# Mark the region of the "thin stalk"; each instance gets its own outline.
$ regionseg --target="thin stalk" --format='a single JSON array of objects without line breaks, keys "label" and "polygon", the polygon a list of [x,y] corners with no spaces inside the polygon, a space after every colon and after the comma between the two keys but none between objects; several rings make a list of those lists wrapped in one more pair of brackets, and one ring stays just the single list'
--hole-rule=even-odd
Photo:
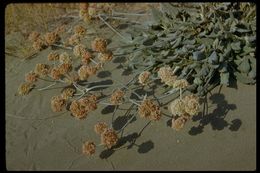
[{"label": "thin stalk", "polygon": [[54,83],[50,85],[43,88],[37,89],[38,91],[42,91],[51,87],[55,85],[56,85],[57,82],[55,81]]},{"label": "thin stalk", "polygon": [[132,43],[132,41],[130,41],[127,39],[117,31],[109,24],[100,16],[102,15],[98,15],[98,16],[100,19],[101,20],[113,31],[125,41],[128,41],[126,42]]}]

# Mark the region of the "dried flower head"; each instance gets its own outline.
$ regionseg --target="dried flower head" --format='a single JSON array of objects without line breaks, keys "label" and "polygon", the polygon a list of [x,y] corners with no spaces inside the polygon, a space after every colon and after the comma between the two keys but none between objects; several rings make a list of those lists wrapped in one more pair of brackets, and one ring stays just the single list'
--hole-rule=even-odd
[{"label": "dried flower head", "polygon": [[177,78],[178,77],[174,75],[173,72],[170,67],[166,66],[168,67],[161,67],[158,72],[158,76],[160,77],[161,81],[170,86],[172,86],[176,80]]},{"label": "dried flower head", "polygon": [[110,98],[110,102],[114,105],[118,105],[122,103],[124,101],[123,98],[125,94],[122,90],[118,89],[115,91],[114,91]]},{"label": "dried flower head", "polygon": [[161,117],[161,111],[159,107],[160,106],[158,106],[153,102],[149,99],[145,99],[145,101],[144,99],[142,103],[138,108],[138,112],[140,116],[140,117],[145,118],[149,118],[151,120],[156,120],[156,121],[160,119]]},{"label": "dried flower head", "polygon": [[74,28],[74,33],[80,36],[83,36],[85,34],[86,30],[83,26],[79,25],[76,25]]},{"label": "dried flower head", "polygon": [[86,107],[88,111],[95,111],[93,110],[97,109],[97,96],[95,95],[89,95],[91,96],[85,97],[79,100],[82,105]]},{"label": "dried flower head", "polygon": [[22,83],[19,87],[18,90],[18,94],[21,95],[27,95],[29,93],[33,86],[32,83],[28,82],[24,82],[26,83]]},{"label": "dried flower head", "polygon": [[71,71],[72,69],[72,64],[70,63],[63,63],[58,66],[60,73],[64,75],[65,74]]},{"label": "dried flower head", "polygon": [[40,36],[40,33],[39,33],[35,31],[31,32],[28,38],[29,41],[33,42],[37,40]]},{"label": "dried flower head", "polygon": [[99,122],[94,126],[94,130],[97,134],[101,135],[108,127],[108,125],[104,122]]},{"label": "dried flower head", "polygon": [[60,39],[59,35],[55,32],[50,32],[46,33],[44,37],[47,44],[50,45],[51,45],[60,40]]},{"label": "dried flower head", "polygon": [[84,65],[80,67],[78,71],[78,75],[80,80],[87,80],[87,79],[89,76],[88,69],[87,71],[88,67],[87,69],[88,66]]},{"label": "dried flower head", "polygon": [[184,89],[184,88],[188,87],[189,84],[186,79],[179,79],[181,80],[176,80],[173,85],[174,88],[180,88]]},{"label": "dried flower head", "polygon": [[86,47],[82,44],[80,44],[76,45],[73,49],[73,54],[77,57],[82,57],[83,55],[86,51]]},{"label": "dried flower head", "polygon": [[64,52],[59,55],[59,59],[60,63],[72,63],[72,61],[70,57],[67,52]]},{"label": "dried flower head", "polygon": [[41,38],[37,38],[34,42],[33,44],[33,48],[38,51],[40,51],[45,48],[46,48],[46,44],[45,43]]},{"label": "dried flower head", "polygon": [[181,99],[176,99],[169,104],[169,108],[170,112],[174,115],[180,115],[185,113],[185,102]]},{"label": "dried flower head", "polygon": [[96,145],[93,143],[95,142],[91,142],[87,141],[83,144],[82,149],[83,154],[89,155],[93,155],[95,152]]},{"label": "dried flower head", "polygon": [[72,97],[73,97],[73,96],[76,91],[74,88],[67,88],[65,89],[64,89],[61,95],[62,98],[66,100],[67,100]]},{"label": "dried flower head", "polygon": [[34,72],[32,71],[28,73],[25,75],[25,81],[31,83],[38,81],[37,80],[38,75]]},{"label": "dried flower head", "polygon": [[108,148],[110,148],[116,144],[118,140],[118,137],[116,133],[113,129],[106,129],[101,135],[101,143],[107,147]]},{"label": "dried flower head", "polygon": [[96,38],[96,39],[92,41],[91,46],[92,44],[92,50],[98,52],[105,52],[107,47],[107,41],[104,39],[100,38]]},{"label": "dried flower head", "polygon": [[141,85],[146,85],[148,83],[149,77],[151,74],[149,71],[145,71],[143,72],[139,75],[138,80]]},{"label": "dried flower head", "polygon": [[172,128],[173,128],[177,131],[181,130],[184,126],[187,121],[187,119],[185,117],[181,116],[176,119],[172,119]]},{"label": "dried flower head", "polygon": [[76,34],[72,35],[72,36],[68,38],[67,43],[67,44],[75,46],[76,45],[80,43],[80,36]]},{"label": "dried flower head", "polygon": [[193,115],[197,114],[199,112],[200,108],[199,99],[196,95],[192,94],[190,95],[185,96],[183,100],[184,100],[185,106],[185,110],[188,114]]},{"label": "dried flower head", "polygon": [[66,102],[65,99],[60,96],[53,96],[51,100],[51,107],[54,112],[58,112],[62,111],[63,107],[64,107]]},{"label": "dried flower head", "polygon": [[43,76],[45,76],[50,73],[50,66],[46,64],[36,64],[34,72],[38,75]]},{"label": "dried flower head", "polygon": [[104,51],[106,52],[100,53],[99,52],[98,57],[102,63],[103,62],[111,61],[113,57],[113,53],[110,51]]},{"label": "dried flower head", "polygon": [[95,110],[97,108],[96,97],[92,95],[92,96],[81,98],[82,99],[72,101],[71,105],[70,106],[70,110],[73,116],[74,116],[79,119],[82,119],[86,117],[89,112]]},{"label": "dried flower head", "polygon": [[82,119],[86,117],[87,113],[87,111],[84,106],[81,106],[80,102],[78,100],[74,100],[74,102],[73,100],[70,106],[70,110],[73,116],[79,119]]},{"label": "dried flower head", "polygon": [[91,57],[92,59],[92,55],[89,51],[85,51],[82,55],[82,59],[81,60],[82,64],[86,65],[89,64]]},{"label": "dried flower head", "polygon": [[62,74],[60,72],[59,67],[54,67],[53,69],[52,67],[50,74],[51,78],[53,78],[55,80],[59,80],[61,78]]},{"label": "dried flower head", "polygon": [[58,53],[54,51],[54,52],[49,53],[48,58],[47,56],[48,60],[49,61],[54,61],[59,60],[59,54]]}]

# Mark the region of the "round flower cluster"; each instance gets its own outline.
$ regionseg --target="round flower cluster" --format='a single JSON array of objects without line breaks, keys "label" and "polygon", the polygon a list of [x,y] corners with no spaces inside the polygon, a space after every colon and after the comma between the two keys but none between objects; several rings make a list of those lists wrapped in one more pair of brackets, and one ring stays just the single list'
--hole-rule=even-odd
[{"label": "round flower cluster", "polygon": [[61,78],[62,74],[60,72],[59,67],[54,67],[53,69],[52,67],[50,74],[51,78],[53,78],[55,80],[59,80]]},{"label": "round flower cluster", "polygon": [[31,83],[38,81],[37,80],[38,75],[34,72],[32,71],[28,73],[25,75],[25,81]]},{"label": "round flower cluster", "polygon": [[178,77],[174,75],[173,72],[170,67],[166,66],[168,67],[161,67],[158,72],[158,76],[160,77],[161,81],[167,85],[172,86],[176,80],[177,78]]},{"label": "round flower cluster", "polygon": [[141,73],[138,78],[138,82],[142,85],[146,85],[148,83],[149,77],[151,74],[149,71],[145,71]]},{"label": "round flower cluster", "polygon": [[122,90],[118,89],[115,91],[114,91],[110,98],[110,102],[114,105],[117,105],[122,103],[123,102],[123,98],[125,94]]},{"label": "round flower cluster", "polygon": [[181,130],[184,126],[188,119],[184,116],[181,116],[176,119],[172,119],[172,128],[173,128],[177,131]]},{"label": "round flower cluster", "polygon": [[18,90],[18,94],[21,95],[27,95],[29,93],[33,86],[32,83],[28,82],[24,82],[26,83],[22,83],[19,87]]},{"label": "round flower cluster", "polygon": [[64,75],[65,74],[71,71],[72,69],[72,64],[70,63],[63,63],[58,66],[60,73]]},{"label": "round flower cluster", "polygon": [[116,133],[113,129],[106,129],[101,135],[101,144],[105,145],[106,147],[110,149],[113,146],[117,143],[118,139],[118,137]]},{"label": "round flower cluster", "polygon": [[183,89],[187,87],[188,87],[189,84],[186,79],[179,79],[181,80],[176,80],[173,85],[174,88],[179,88]]},{"label": "round flower cluster", "polygon": [[86,31],[86,30],[83,26],[79,25],[76,25],[74,28],[74,33],[80,36],[84,36],[84,35]]},{"label": "round flower cluster", "polygon": [[177,119],[173,120],[172,121],[172,127],[177,130],[180,130],[184,125],[191,117],[192,116],[198,113],[200,109],[199,99],[196,95],[192,94],[184,97],[184,99],[176,99],[172,102],[169,105],[169,109],[173,115],[177,115],[178,117]]},{"label": "round flower cluster", "polygon": [[96,145],[93,143],[95,142],[91,142],[87,141],[83,144],[82,149],[83,154],[89,155],[93,155],[95,152]]},{"label": "round flower cluster", "polygon": [[113,57],[113,53],[110,51],[104,51],[106,52],[100,53],[99,52],[98,57],[102,63],[103,62],[111,61]]},{"label": "round flower cluster", "polygon": [[104,122],[99,122],[94,126],[94,130],[97,134],[101,135],[108,127],[108,125]]},{"label": "round flower cluster", "polygon": [[50,32],[46,33],[44,37],[47,44],[50,45],[51,45],[60,40],[60,39],[59,35],[55,32]]},{"label": "round flower cluster", "polygon": [[54,51],[50,53],[49,54],[47,58],[48,58],[48,61],[54,61],[59,60],[59,55],[56,51]]},{"label": "round flower cluster", "polygon": [[46,45],[44,41],[40,38],[36,38],[36,39],[33,43],[33,48],[37,51],[41,51],[42,49],[46,48]]},{"label": "round flower cluster", "polygon": [[101,38],[97,38],[93,40],[91,44],[92,48],[93,51],[100,52],[102,53],[106,51],[107,45],[107,41],[105,39]]},{"label": "round flower cluster", "polygon": [[86,47],[82,44],[80,44],[76,45],[73,49],[73,54],[77,57],[82,57],[83,55],[86,51]]},{"label": "round flower cluster", "polygon": [[138,112],[140,116],[140,117],[145,118],[149,118],[151,120],[156,120],[156,121],[160,119],[161,117],[161,111],[159,107],[160,106],[158,106],[149,99],[145,99],[145,101],[144,99],[142,103],[138,108]]},{"label": "round flower cluster", "polygon": [[40,33],[34,31],[32,32],[31,32],[28,38],[29,41],[33,42],[37,40],[40,36]]},{"label": "round flower cluster", "polygon": [[36,64],[34,72],[38,75],[43,76],[47,76],[45,75],[49,74],[50,70],[50,66],[46,64]]},{"label": "round flower cluster", "polygon": [[72,61],[70,57],[67,52],[64,52],[59,55],[59,59],[60,63],[72,63]]},{"label": "round flower cluster", "polygon": [[98,69],[94,66],[91,66],[83,65],[79,68],[78,73],[80,81],[81,80],[87,80],[88,77],[92,75],[96,74],[97,70]]},{"label": "round flower cluster", "polygon": [[60,96],[53,96],[51,100],[51,107],[54,112],[58,112],[62,111],[63,107],[64,107],[66,102],[65,99]]},{"label": "round flower cluster", "polygon": [[74,88],[67,88],[65,89],[64,89],[61,95],[62,98],[66,100],[67,100],[72,97],[73,97],[73,96],[76,91]]},{"label": "round flower cluster", "polygon": [[82,119],[86,117],[89,112],[95,110],[97,107],[97,102],[96,104],[97,99],[96,96],[92,95],[92,96],[81,98],[82,99],[72,101],[71,105],[70,106],[70,110],[73,116],[74,116],[79,119]]}]

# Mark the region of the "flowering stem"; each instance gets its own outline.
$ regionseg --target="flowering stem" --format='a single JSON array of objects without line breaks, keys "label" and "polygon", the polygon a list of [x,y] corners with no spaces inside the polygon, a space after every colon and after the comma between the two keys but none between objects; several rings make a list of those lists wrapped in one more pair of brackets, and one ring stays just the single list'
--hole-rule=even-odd
[{"label": "flowering stem", "polygon": [[113,127],[114,119],[115,114],[119,106],[117,104],[114,109],[112,117],[111,124],[112,127],[111,128]]},{"label": "flowering stem", "polygon": [[180,88],[180,98],[182,101],[182,88]]},{"label": "flowering stem", "polygon": [[102,18],[100,14],[98,16],[105,24],[119,36],[124,40],[129,42],[131,43],[133,42],[128,40],[117,31],[109,24]]},{"label": "flowering stem", "polygon": [[37,90],[41,91],[49,88],[55,85],[56,85],[57,82],[55,81],[54,83],[50,85],[43,88],[37,89]]},{"label": "flowering stem", "polygon": [[90,59],[91,61],[97,65],[99,64],[94,60],[91,58]]},{"label": "flowering stem", "polygon": [[133,100],[131,99],[128,100],[138,106],[140,106],[140,104],[139,104]]}]

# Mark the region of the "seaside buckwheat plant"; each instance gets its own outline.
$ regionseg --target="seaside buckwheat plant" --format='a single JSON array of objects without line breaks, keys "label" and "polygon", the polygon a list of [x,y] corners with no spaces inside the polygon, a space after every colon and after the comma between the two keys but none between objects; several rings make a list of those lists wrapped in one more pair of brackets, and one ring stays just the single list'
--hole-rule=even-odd
[{"label": "seaside buckwheat plant", "polygon": [[19,86],[18,90],[18,94],[21,95],[27,95],[29,93],[33,86],[31,82],[26,82],[24,83],[23,83]]},{"label": "seaside buckwheat plant", "polygon": [[82,153],[88,155],[93,155],[95,152],[96,147],[95,143],[90,141],[87,141],[83,144],[82,149]]},{"label": "seaside buckwheat plant", "polygon": [[145,99],[145,101],[144,99],[142,103],[138,108],[138,112],[141,118],[148,118],[148,119],[157,121],[160,120],[161,116],[161,112],[160,107],[156,105],[153,101],[149,99]]},{"label": "seaside buckwheat plant", "polygon": [[107,128],[108,130],[108,126],[107,123],[103,122],[98,122],[94,127],[94,131],[99,135],[101,135]]},{"label": "seaside buckwheat plant", "polygon": [[145,71],[141,73],[138,78],[138,82],[142,85],[147,85],[147,84],[149,80],[149,78],[151,74],[149,71]]},{"label": "seaside buckwheat plant", "polygon": [[97,52],[104,53],[107,49],[107,41],[105,39],[101,38],[96,38],[96,39],[92,41],[91,46],[92,44],[92,50]]},{"label": "seaside buckwheat plant", "polygon": [[34,72],[32,71],[31,71],[25,75],[25,81],[31,83],[38,81],[37,80],[38,75]]},{"label": "seaside buckwheat plant", "polygon": [[121,104],[124,100],[123,98],[125,94],[122,90],[118,89],[116,91],[115,90],[111,96],[110,101],[112,105],[117,105]]},{"label": "seaside buckwheat plant", "polygon": [[48,61],[55,61],[59,60],[59,53],[58,53],[54,51],[50,53],[49,52],[48,58],[47,56]]},{"label": "seaside buckwheat plant", "polygon": [[65,99],[61,96],[53,96],[51,100],[51,107],[54,112],[58,112],[62,111],[62,110],[65,106],[66,102]]},{"label": "seaside buckwheat plant", "polygon": [[105,129],[103,133],[101,135],[101,144],[107,146],[105,147],[110,148],[115,145],[116,145],[116,144],[118,140],[118,136],[114,130],[112,129]]}]

